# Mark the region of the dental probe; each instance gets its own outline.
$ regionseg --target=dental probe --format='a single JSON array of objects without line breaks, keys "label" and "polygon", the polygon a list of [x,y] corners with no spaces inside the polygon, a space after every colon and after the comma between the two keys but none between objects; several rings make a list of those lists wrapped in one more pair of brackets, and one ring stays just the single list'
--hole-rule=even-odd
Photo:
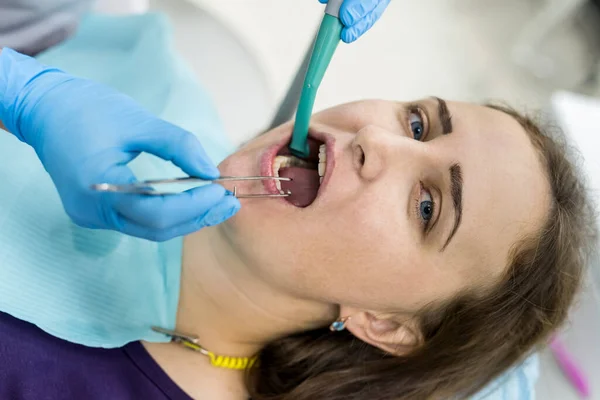
[{"label": "dental probe", "polygon": [[[144,181],[121,185],[105,183],[93,184],[90,189],[101,192],[111,192],[150,195],[163,195],[174,194],[177,192],[155,190],[152,186],[169,185],[174,184],[205,183],[210,182],[210,183],[230,181],[249,181],[264,180],[287,181],[291,181],[291,178],[267,176],[223,176],[219,178],[211,180],[206,180],[201,178],[187,177]],[[238,194],[236,185],[234,186],[233,195],[238,198],[274,198],[287,197],[291,195],[290,191],[279,194],[260,193],[254,194]]]},{"label": "dental probe", "polygon": [[343,25],[339,18],[339,10],[344,0],[329,0],[325,12],[313,49],[301,94],[299,105],[297,109],[294,128],[291,142],[289,147],[293,155],[302,158],[309,158],[308,132],[309,125],[316,96],[319,87],[336,49],[340,41]]}]

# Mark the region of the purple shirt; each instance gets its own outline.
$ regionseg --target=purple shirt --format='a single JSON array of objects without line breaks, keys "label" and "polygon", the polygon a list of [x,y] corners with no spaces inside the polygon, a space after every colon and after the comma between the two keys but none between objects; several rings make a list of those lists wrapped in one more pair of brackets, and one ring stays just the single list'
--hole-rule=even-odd
[{"label": "purple shirt", "polygon": [[5,400],[138,400],[192,400],[165,373],[146,351],[139,341],[117,349],[106,349],[90,348],[64,341],[49,335],[33,325],[16,319],[4,313],[0,313],[0,399]]}]

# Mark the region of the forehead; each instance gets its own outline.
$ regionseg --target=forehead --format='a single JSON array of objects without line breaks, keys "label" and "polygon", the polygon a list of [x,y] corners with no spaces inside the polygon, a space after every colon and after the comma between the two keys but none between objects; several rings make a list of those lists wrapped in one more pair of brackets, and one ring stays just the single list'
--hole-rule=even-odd
[{"label": "forehead", "polygon": [[509,262],[508,258],[510,250],[517,242],[541,227],[549,208],[549,186],[538,151],[533,145],[525,129],[511,116],[501,111],[477,105],[455,102],[450,102],[448,107],[452,115],[453,133],[444,138],[445,151],[449,152],[448,157],[462,165],[464,185],[463,190],[463,220],[460,229],[446,251],[448,260],[455,263],[457,268],[471,278],[500,275]]}]

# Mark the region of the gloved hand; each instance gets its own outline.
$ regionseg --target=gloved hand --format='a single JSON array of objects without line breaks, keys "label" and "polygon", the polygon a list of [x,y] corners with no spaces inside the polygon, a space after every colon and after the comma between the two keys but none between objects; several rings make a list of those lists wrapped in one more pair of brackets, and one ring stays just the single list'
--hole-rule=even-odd
[{"label": "gloved hand", "polygon": [[142,152],[148,152],[172,162],[189,175],[209,179],[219,177],[219,171],[210,161],[196,137],[190,133],[150,114],[128,97],[100,84],[71,76],[59,70],[41,65],[35,60],[5,48],[0,52],[0,117],[8,131],[33,147],[57,189],[65,209],[74,222],[83,227],[117,230],[126,234],[155,241],[162,241],[193,232],[206,226],[218,224],[235,214],[240,208],[239,201],[219,185],[213,184],[193,189],[177,195],[157,196],[93,192],[89,185],[103,182],[125,184],[136,180],[127,164]]},{"label": "gloved hand", "polygon": [[[381,16],[390,2],[390,0],[344,0],[340,9],[340,19],[344,26],[341,37],[344,42],[350,43],[356,40],[372,27]],[[328,0],[318,0],[323,4],[328,3]]]}]

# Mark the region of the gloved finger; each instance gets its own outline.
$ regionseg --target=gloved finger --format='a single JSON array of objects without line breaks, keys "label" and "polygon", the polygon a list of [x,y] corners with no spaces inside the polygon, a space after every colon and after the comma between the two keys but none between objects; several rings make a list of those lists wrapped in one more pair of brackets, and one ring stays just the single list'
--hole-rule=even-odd
[{"label": "gloved finger", "polygon": [[327,0],[320,0],[318,1],[322,4],[325,4],[329,1]]},{"label": "gloved finger", "polygon": [[[201,187],[197,187],[175,195],[154,196],[132,195],[123,195],[116,199],[114,206],[119,215],[132,222],[148,229],[167,230],[193,219],[198,219],[227,198],[226,191],[221,185],[211,184]],[[235,201],[239,209],[239,200],[235,199]]]},{"label": "gloved finger", "polygon": [[234,196],[226,196],[225,199],[209,210],[199,218],[195,218],[168,229],[154,229],[146,227],[124,219],[120,221],[121,231],[125,234],[153,241],[160,242],[187,235],[206,227],[220,224],[235,215],[239,209],[239,202]]},{"label": "gloved finger", "polygon": [[378,6],[372,12],[352,26],[344,29],[342,31],[341,39],[346,43],[351,43],[356,40],[361,36],[374,25],[381,16],[383,12],[389,3],[390,0],[385,0],[380,2]]},{"label": "gloved finger", "polygon": [[372,12],[378,5],[385,1],[379,0],[345,0],[342,4],[340,9],[340,13],[339,17],[342,22],[346,27],[350,27],[354,25],[358,22],[362,20]]},{"label": "gloved finger", "polygon": [[186,173],[191,176],[209,179],[217,178],[220,174],[218,170],[207,155],[204,150],[199,140],[192,134],[180,128],[165,121],[160,120],[153,122],[152,127],[143,135],[138,135],[132,142],[127,144],[130,151],[144,151],[155,155],[165,160],[172,162]]}]

